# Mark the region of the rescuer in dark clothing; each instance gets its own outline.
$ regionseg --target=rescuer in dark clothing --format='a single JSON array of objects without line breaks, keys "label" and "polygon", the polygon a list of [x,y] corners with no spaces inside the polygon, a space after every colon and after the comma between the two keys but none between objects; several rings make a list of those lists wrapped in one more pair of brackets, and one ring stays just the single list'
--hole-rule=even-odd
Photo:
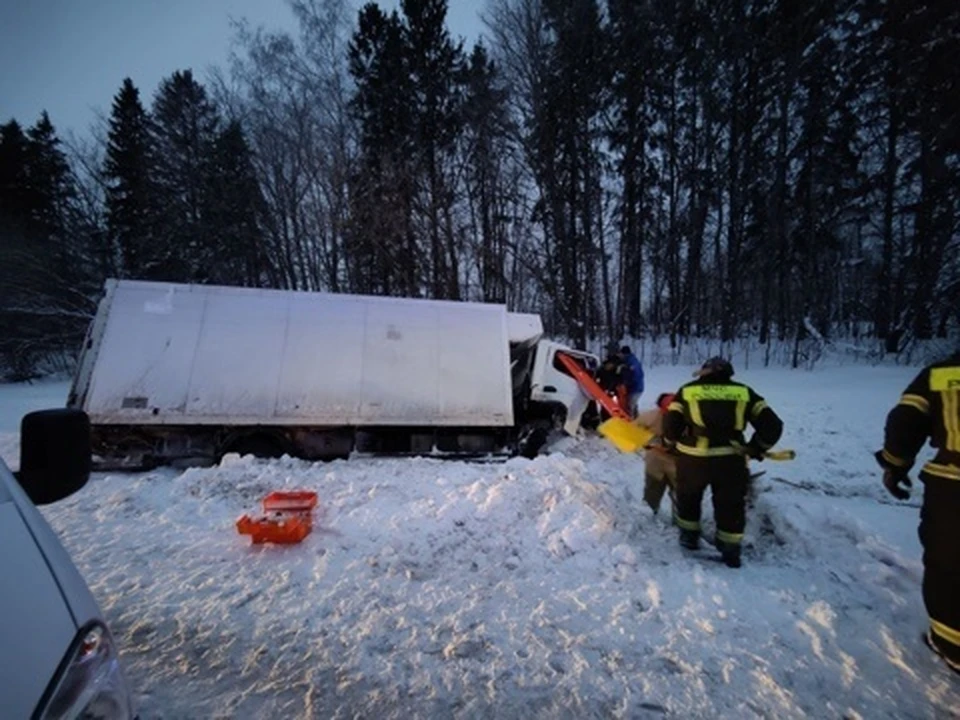
[{"label": "rescuer in dark clothing", "polygon": [[[625,390],[622,385],[623,364],[618,354],[612,352],[603,362],[597,373],[597,381],[601,388],[610,396],[615,399],[620,406],[624,409],[626,400]],[[611,416],[601,407],[600,412],[601,420],[606,420]]]},{"label": "rescuer in dark clothing", "polygon": [[603,362],[597,374],[597,382],[608,394],[615,395],[617,388],[621,381],[622,369],[622,365],[618,356],[609,356]]},{"label": "rescuer in dark clothing", "polygon": [[924,368],[904,391],[898,403],[887,415],[883,449],[876,453],[877,460],[884,471],[883,482],[888,491],[898,499],[908,499],[911,482],[907,474],[927,439],[937,452],[933,460],[925,464],[919,475],[924,485],[923,502],[920,514],[919,536],[924,550],[923,556],[924,572],[922,590],[930,626],[924,637],[925,641],[955,672],[960,673],[960,352],[947,360]]},{"label": "rescuer in dark clothing", "polygon": [[[680,544],[692,550],[699,546],[701,508],[703,495],[707,487],[711,488],[716,526],[715,544],[729,567],[741,567],[740,552],[745,524],[745,507],[749,476],[747,457],[758,459],[779,440],[782,432],[782,421],[754,390],[731,379],[734,373],[732,365],[721,357],[710,358],[694,375],[698,378],[680,388],[664,419],[664,440],[676,453],[677,467],[675,521],[680,529]],[[754,427],[755,433],[749,442],[744,443],[744,431],[748,422]]]}]

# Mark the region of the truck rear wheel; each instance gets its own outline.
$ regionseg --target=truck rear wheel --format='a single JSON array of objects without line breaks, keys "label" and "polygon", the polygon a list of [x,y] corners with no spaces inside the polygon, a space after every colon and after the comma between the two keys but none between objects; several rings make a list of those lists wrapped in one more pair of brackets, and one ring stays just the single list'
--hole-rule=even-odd
[{"label": "truck rear wheel", "polygon": [[272,459],[282,457],[287,451],[286,444],[283,439],[273,434],[262,432],[258,432],[238,436],[225,443],[222,454],[236,453],[242,456],[251,455],[259,458]]}]

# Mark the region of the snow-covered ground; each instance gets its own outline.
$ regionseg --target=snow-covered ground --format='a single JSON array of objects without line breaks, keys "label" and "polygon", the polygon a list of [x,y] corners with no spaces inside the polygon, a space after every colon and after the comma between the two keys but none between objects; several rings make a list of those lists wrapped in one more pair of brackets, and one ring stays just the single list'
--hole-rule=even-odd
[{"label": "snow-covered ground", "polygon": [[[727,569],[703,549],[693,558],[677,545],[676,530],[642,504],[642,461],[620,454],[596,437],[559,440],[543,458],[484,464],[431,460],[362,459],[326,464],[229,458],[218,468],[97,476],[76,496],[43,510],[84,573],[119,639],[141,718],[258,717],[374,718],[589,717],[942,718],[960,714],[960,683],[919,641],[926,619],[920,592],[919,486],[906,506],[885,495],[871,454],[881,441],[883,418],[915,369],[849,367],[807,371],[751,370],[741,378],[758,389],[788,425],[781,446],[797,449],[797,461],[763,464],[749,516],[743,569]],[[268,490],[314,488],[322,499],[313,533],[299,546],[253,546],[233,526]],[[691,368],[649,367],[647,398],[687,381]],[[1,414],[30,408],[23,387],[0,387]],[[16,423],[5,416],[0,429],[15,433]]]}]

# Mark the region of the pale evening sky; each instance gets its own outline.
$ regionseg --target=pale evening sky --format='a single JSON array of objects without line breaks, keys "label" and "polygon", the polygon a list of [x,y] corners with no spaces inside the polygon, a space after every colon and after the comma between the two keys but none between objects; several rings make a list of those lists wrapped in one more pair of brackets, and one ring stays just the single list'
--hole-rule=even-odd
[{"label": "pale evening sky", "polygon": [[[82,134],[89,128],[98,110],[106,114],[124,77],[131,76],[148,106],[159,81],[177,69],[191,69],[202,82],[211,66],[226,64],[231,36],[230,18],[246,18],[254,25],[294,30],[292,17],[285,0],[0,0],[0,125],[15,117],[24,126],[32,125],[44,108],[61,134],[71,129]],[[482,0],[449,0],[448,27],[454,38],[462,37],[472,44],[482,30],[478,14]],[[388,10],[399,5],[398,0],[378,0],[381,7]],[[352,0],[357,8],[364,2]]]}]

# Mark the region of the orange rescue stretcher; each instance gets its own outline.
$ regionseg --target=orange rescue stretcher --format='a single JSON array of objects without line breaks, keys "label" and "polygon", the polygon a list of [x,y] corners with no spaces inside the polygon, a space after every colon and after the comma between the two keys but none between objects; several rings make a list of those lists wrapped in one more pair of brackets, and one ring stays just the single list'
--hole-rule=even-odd
[{"label": "orange rescue stretcher", "polygon": [[239,533],[250,535],[254,545],[269,542],[277,544],[293,544],[301,542],[312,530],[312,513],[318,503],[317,494],[312,491],[274,491],[265,496],[262,501],[264,516],[252,517],[246,514],[237,519],[236,526]]},{"label": "orange rescue stretcher", "polygon": [[607,394],[579,362],[574,357],[558,351],[557,356],[559,361],[578,383],[587,395],[601,405],[611,417],[599,425],[598,431],[619,449],[624,452],[632,453],[644,448],[655,436],[650,430],[634,423],[623,407]]}]

